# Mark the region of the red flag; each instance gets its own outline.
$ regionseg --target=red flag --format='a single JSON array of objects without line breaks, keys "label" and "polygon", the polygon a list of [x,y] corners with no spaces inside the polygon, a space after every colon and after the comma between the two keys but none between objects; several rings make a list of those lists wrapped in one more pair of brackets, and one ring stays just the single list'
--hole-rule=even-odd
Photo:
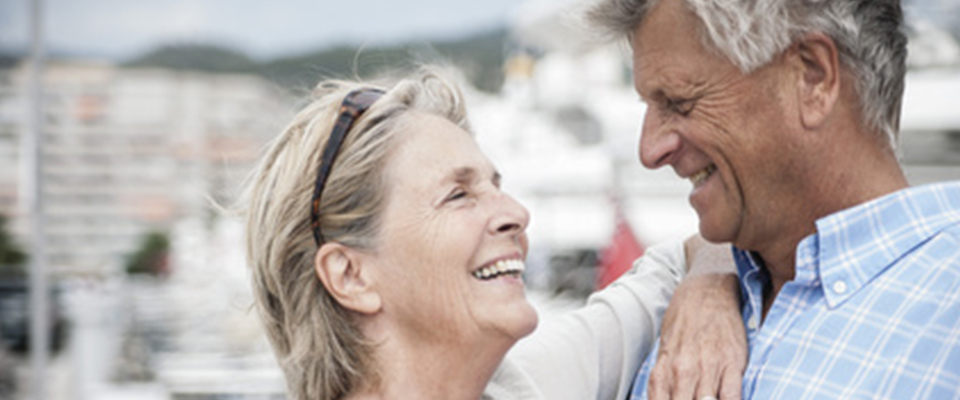
[{"label": "red flag", "polygon": [[634,261],[643,254],[644,249],[636,238],[628,222],[617,206],[616,219],[616,226],[612,241],[601,253],[599,269],[597,275],[597,290],[604,288],[630,269]]}]

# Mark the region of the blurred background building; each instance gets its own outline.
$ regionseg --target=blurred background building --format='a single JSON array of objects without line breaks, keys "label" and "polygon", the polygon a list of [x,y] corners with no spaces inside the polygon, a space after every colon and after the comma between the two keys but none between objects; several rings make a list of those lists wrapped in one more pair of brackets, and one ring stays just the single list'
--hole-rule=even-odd
[{"label": "blurred background building", "polygon": [[[122,273],[127,257],[139,243],[139,238],[152,229],[167,230],[173,221],[191,217],[211,220],[211,201],[228,205],[242,175],[247,172],[269,133],[290,111],[289,95],[259,77],[246,75],[215,74],[157,69],[127,69],[101,62],[55,61],[46,67],[44,79],[44,162],[46,227],[51,271],[54,276],[102,276]],[[0,145],[4,155],[0,179],[0,214],[17,215],[17,182],[23,174],[19,149],[26,103],[24,92],[27,70],[23,64],[5,71],[0,90]],[[24,229],[15,225],[15,232]]]},{"label": "blurred background building", "polygon": [[[191,317],[191,312],[203,308],[183,301],[189,299],[209,305],[211,291],[191,286],[173,298],[166,289],[195,269],[206,270],[219,262],[242,266],[242,259],[228,256],[243,250],[237,246],[209,255],[178,250],[217,248],[215,236],[235,198],[237,188],[271,134],[292,112],[291,94],[258,76],[143,68],[123,68],[107,63],[70,60],[49,63],[44,73],[44,200],[50,275],[55,286],[55,314],[68,323],[73,364],[54,364],[55,370],[70,371],[74,383],[51,385],[51,395],[60,396],[118,377],[142,379],[156,375],[143,364],[136,373],[110,360],[149,357],[133,362],[152,363],[147,352],[177,347],[176,324],[215,323],[209,314]],[[16,206],[18,183],[23,174],[19,151],[25,112],[26,67],[22,63],[5,71],[0,93],[0,148],[4,153],[0,175],[0,213],[12,216],[11,230],[25,239],[22,215]],[[26,323],[6,333],[10,342],[25,334]],[[173,266],[188,269],[171,274]],[[247,287],[243,281],[234,282],[239,289]],[[240,275],[244,277],[242,268],[230,268]]]},{"label": "blurred background building", "polygon": [[[373,76],[384,70],[425,60],[446,60],[460,68],[478,141],[505,176],[504,186],[531,210],[531,248],[526,279],[539,311],[548,314],[577,306],[598,285],[599,273],[619,256],[613,243],[633,242],[637,253],[646,245],[682,238],[696,231],[698,219],[686,201],[690,186],[667,169],[650,171],[638,165],[638,129],[644,110],[633,90],[628,48],[615,44],[597,45],[574,17],[583,0],[529,0],[506,6],[505,18],[491,28],[445,37],[376,44],[359,50],[353,44],[254,58],[231,46],[179,42],[121,58],[54,54],[44,72],[44,178],[45,214],[57,344],[45,384],[51,399],[283,399],[283,381],[257,324],[243,258],[242,223],[230,209],[240,183],[270,138],[279,132],[315,81],[324,76]],[[912,184],[960,179],[960,15],[960,4],[929,0],[911,2],[909,72],[903,110],[900,152]],[[26,214],[21,203],[24,172],[20,153],[28,114],[25,54],[14,49],[0,56],[0,211],[13,244],[29,254]],[[25,399],[32,381],[26,364],[25,261],[5,262],[0,261],[0,398]]]}]

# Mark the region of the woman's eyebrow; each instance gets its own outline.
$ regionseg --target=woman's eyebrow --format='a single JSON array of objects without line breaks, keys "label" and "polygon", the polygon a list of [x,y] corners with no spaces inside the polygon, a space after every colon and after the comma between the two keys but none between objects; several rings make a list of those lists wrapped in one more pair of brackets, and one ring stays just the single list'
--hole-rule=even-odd
[{"label": "woman's eyebrow", "polygon": [[[479,174],[475,168],[471,167],[460,167],[455,169],[451,175],[453,181],[459,184],[469,184],[475,180]],[[502,177],[499,171],[494,170],[490,178],[493,183],[499,187]]]},{"label": "woman's eyebrow", "polygon": [[455,182],[463,184],[468,183],[474,179],[477,175],[477,171],[472,167],[457,167],[453,172],[452,177]]}]

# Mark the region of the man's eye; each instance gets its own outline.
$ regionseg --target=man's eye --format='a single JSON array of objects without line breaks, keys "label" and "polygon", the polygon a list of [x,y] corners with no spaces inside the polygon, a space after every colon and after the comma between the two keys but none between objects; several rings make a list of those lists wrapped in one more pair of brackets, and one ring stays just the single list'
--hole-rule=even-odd
[{"label": "man's eye", "polygon": [[668,99],[667,102],[667,107],[670,111],[685,117],[689,115],[692,111],[694,107],[695,103],[695,99]]}]

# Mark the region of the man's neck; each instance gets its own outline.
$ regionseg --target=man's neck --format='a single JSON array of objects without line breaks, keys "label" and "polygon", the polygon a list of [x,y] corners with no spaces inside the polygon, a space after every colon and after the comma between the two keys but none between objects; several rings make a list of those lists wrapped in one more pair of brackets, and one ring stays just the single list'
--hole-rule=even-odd
[{"label": "man's neck", "polygon": [[766,315],[783,286],[788,282],[793,280],[796,272],[795,265],[795,256],[797,244],[807,234],[801,234],[799,238],[789,237],[782,238],[774,243],[766,250],[756,252],[764,269],[767,271],[770,277],[770,287],[764,288],[763,299],[763,307],[762,316],[765,320]]},{"label": "man's neck", "polygon": [[[801,240],[816,232],[816,220],[906,188],[908,183],[892,151],[868,140],[856,143],[864,137],[848,136],[838,140],[848,140],[825,152],[825,158],[810,165],[811,175],[806,177],[807,184],[802,191],[813,195],[804,205],[804,210],[795,210],[794,215],[802,216],[799,222],[783,232],[774,233],[772,239],[753,249],[762,259],[771,279],[770,290],[764,293],[764,316],[785,284],[793,280],[796,274],[796,249]],[[859,149],[854,152],[845,152],[841,149]]]}]

